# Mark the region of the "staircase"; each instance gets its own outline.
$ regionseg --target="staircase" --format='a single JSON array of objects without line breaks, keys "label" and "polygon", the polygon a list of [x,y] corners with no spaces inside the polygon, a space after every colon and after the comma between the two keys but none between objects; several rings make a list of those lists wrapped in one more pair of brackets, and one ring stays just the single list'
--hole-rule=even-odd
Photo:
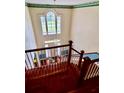
[{"label": "staircase", "polygon": [[[53,47],[36,49],[30,50],[26,50],[26,59],[25,80],[25,93],[98,93],[99,91],[99,81],[98,70],[98,66],[95,64],[96,60],[95,61],[88,59],[90,58],[83,58],[83,51],[81,53],[76,50],[72,48],[72,42],[70,42],[70,43],[66,45],[58,46]],[[50,50],[51,49],[62,48],[65,47],[69,47],[68,56],[67,54],[64,56],[59,56],[60,59],[57,61],[58,60],[54,60],[56,61],[48,64],[42,65],[41,66],[39,58],[35,58],[37,62],[37,64],[33,62],[33,58],[31,54],[33,52],[40,51],[48,49]],[[82,61],[82,57],[84,60],[85,61]]]}]

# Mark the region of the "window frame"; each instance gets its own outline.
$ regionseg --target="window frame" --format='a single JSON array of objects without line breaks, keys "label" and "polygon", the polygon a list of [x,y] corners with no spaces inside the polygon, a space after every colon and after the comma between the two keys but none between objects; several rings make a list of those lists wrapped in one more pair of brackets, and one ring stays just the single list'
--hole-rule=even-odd
[{"label": "window frame", "polygon": [[[56,11],[51,9],[52,10],[49,10],[46,12],[40,15],[40,20],[41,32],[43,36],[47,36],[56,35],[60,35],[62,32],[62,18],[61,14],[56,13]],[[48,23],[47,19],[47,15],[49,12],[53,12],[55,15],[55,34],[49,34],[48,27],[47,21]],[[45,24],[46,30],[46,34],[44,34],[43,30],[41,17],[45,17]],[[57,20],[58,22],[57,17],[60,17],[60,29],[59,27],[60,30],[59,32],[57,27],[58,27],[57,25]]]}]

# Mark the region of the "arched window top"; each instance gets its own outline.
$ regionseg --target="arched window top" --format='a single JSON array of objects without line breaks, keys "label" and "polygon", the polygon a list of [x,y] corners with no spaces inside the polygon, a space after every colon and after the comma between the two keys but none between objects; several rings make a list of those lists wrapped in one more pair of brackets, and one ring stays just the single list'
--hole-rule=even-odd
[{"label": "arched window top", "polygon": [[52,22],[53,25],[55,25],[55,14],[53,12],[49,11],[46,16],[47,20],[47,23],[51,23],[49,24],[48,24],[49,26]]},{"label": "arched window top", "polygon": [[51,11],[50,10],[47,14],[47,17],[55,17],[55,13]]},{"label": "arched window top", "polygon": [[56,11],[52,9],[49,9],[45,11],[41,14],[45,16],[50,15],[59,16],[63,14],[59,13]]}]

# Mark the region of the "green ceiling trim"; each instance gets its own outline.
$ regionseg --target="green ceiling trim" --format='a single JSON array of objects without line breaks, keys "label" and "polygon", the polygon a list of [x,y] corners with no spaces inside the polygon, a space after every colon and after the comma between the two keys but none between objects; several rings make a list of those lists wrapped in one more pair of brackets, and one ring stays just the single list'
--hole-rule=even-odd
[{"label": "green ceiling trim", "polygon": [[72,9],[73,7],[74,6],[68,5],[55,5],[43,4],[34,4],[28,3],[25,5],[29,7],[40,8],[59,8]]},{"label": "green ceiling trim", "polygon": [[73,8],[77,8],[90,7],[95,6],[99,6],[99,1],[93,1],[95,2],[83,3],[85,4],[74,5]]},{"label": "green ceiling trim", "polygon": [[42,4],[38,4],[26,3],[24,4],[28,7],[39,8],[61,8],[68,9],[79,8],[90,7],[95,6],[99,6],[99,1],[93,1],[95,2],[83,3],[85,4],[72,5],[56,5]]}]

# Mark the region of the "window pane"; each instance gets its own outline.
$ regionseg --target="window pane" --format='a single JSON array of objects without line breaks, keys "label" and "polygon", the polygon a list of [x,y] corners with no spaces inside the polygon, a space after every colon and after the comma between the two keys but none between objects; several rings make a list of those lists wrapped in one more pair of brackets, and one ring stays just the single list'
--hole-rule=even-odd
[{"label": "window pane", "polygon": [[47,35],[46,28],[46,24],[45,17],[43,16],[40,17],[41,21],[42,29],[43,35]]},{"label": "window pane", "polygon": [[[61,51],[59,47],[57,50],[58,50],[58,55],[60,56],[61,55]],[[59,41],[58,45],[61,45]]]},{"label": "window pane", "polygon": [[[51,50],[46,49],[46,57],[50,57],[51,56],[50,51]],[[48,44],[45,44],[45,47],[48,47]]]},{"label": "window pane", "polygon": [[55,21],[55,14],[52,12],[48,12],[47,15],[47,22],[48,30],[48,34],[56,34],[56,30]]},{"label": "window pane", "polygon": [[57,33],[60,34],[61,32],[61,17],[59,16],[57,16]]},{"label": "window pane", "polygon": [[[46,16],[42,16],[40,17],[41,21],[42,29],[43,35],[50,35],[55,34],[60,34],[61,32],[61,17],[59,16],[57,16],[53,13],[55,12],[50,12],[52,11],[48,12]],[[57,32],[58,33],[56,33],[56,32]]]},{"label": "window pane", "polygon": [[43,49],[39,55],[39,58],[40,60],[44,58],[46,58],[46,51],[44,50]]}]

